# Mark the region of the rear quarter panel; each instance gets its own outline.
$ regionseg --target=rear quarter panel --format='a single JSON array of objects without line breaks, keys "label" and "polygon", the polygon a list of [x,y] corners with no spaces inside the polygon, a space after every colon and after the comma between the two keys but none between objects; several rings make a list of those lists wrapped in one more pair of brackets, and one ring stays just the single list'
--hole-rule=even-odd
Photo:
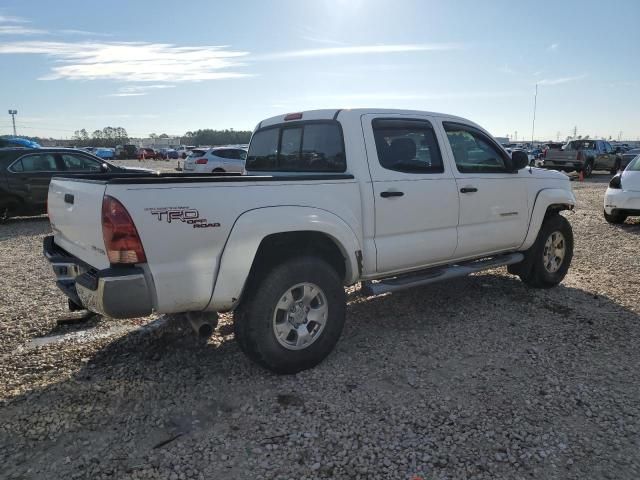
[{"label": "rear quarter panel", "polygon": [[[362,232],[359,189],[355,180],[319,181],[286,181],[215,183],[191,183],[152,185],[108,185],[106,193],[123,202],[133,219],[141,238],[155,287],[158,311],[164,313],[202,310],[208,305],[211,298],[222,252],[237,219],[245,212],[259,208],[290,206],[314,207],[335,213],[356,232]],[[246,235],[259,235],[262,229],[257,226],[255,231]]]}]

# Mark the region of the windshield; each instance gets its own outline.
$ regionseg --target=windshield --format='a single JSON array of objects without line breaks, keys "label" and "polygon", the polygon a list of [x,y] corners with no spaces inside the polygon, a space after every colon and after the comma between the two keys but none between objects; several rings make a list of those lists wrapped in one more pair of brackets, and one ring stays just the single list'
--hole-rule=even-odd
[{"label": "windshield", "polygon": [[628,171],[640,171],[640,155],[638,155],[631,161],[625,170]]}]

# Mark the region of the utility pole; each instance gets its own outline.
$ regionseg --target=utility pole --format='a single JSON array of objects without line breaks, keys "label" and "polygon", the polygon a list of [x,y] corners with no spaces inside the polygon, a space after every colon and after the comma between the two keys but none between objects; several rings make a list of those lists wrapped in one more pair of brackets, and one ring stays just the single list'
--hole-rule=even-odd
[{"label": "utility pole", "polygon": [[559,130],[556,135],[556,141],[559,142],[560,134]]},{"label": "utility pole", "polygon": [[514,141],[517,141],[518,137],[518,133],[516,129],[515,134]]},{"label": "utility pole", "polygon": [[17,136],[16,130],[15,119],[15,115],[17,115],[18,111],[14,109],[9,109],[11,110],[8,110],[9,115],[11,115],[12,116],[13,132],[14,137]]},{"label": "utility pole", "polygon": [[535,125],[536,113],[537,103],[538,85],[536,82],[535,89],[534,102],[533,115],[532,134],[531,141],[532,147],[534,142]]},{"label": "utility pole", "polygon": [[575,139],[577,136],[577,126],[574,126],[573,133],[573,138]]}]

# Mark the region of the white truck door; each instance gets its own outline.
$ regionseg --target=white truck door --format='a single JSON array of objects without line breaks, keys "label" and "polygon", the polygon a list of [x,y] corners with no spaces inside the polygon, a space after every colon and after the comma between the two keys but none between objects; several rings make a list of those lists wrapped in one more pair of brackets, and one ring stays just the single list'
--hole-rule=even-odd
[{"label": "white truck door", "polygon": [[458,243],[455,255],[456,260],[517,248],[522,243],[527,231],[528,218],[527,190],[524,176],[528,174],[524,169],[518,173],[510,172],[508,155],[496,143],[493,139],[477,128],[465,124],[443,121],[442,125],[447,139],[446,152],[450,156],[460,200],[460,211],[458,229]]},{"label": "white truck door", "polygon": [[375,229],[374,238],[377,254],[377,273],[389,273],[448,261],[453,255],[456,247],[458,215],[458,193],[451,168],[443,161],[442,150],[433,127],[433,120],[430,116],[389,114],[368,114],[361,117],[369,166],[372,180],[375,208]]}]

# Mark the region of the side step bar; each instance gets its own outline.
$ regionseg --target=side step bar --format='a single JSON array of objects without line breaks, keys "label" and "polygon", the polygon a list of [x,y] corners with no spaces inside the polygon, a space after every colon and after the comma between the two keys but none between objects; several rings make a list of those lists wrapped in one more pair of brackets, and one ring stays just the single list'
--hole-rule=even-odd
[{"label": "side step bar", "polygon": [[389,278],[373,282],[371,281],[363,282],[362,287],[363,292],[367,295],[378,295],[398,291],[454,278],[462,277],[474,273],[502,266],[510,265],[521,262],[524,258],[523,253],[513,253],[457,264],[435,267],[428,269],[399,276]]}]

